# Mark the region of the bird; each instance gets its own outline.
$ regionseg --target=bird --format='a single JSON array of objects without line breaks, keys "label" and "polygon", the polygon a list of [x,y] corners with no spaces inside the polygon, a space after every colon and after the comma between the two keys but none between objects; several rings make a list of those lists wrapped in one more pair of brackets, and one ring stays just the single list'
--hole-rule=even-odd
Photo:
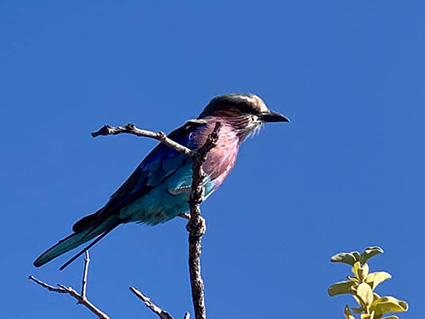
[{"label": "bird", "polygon": [[[72,227],[72,234],[61,240],[38,257],[34,262],[34,266],[39,267],[61,255],[89,241],[93,240],[87,249],[96,243],[107,234],[121,224],[132,222],[154,225],[166,222],[189,210],[188,200],[191,191],[193,162],[189,157],[161,143],[160,142],[145,158],[130,176],[109,199],[105,205],[94,213],[78,220]],[[217,190],[234,166],[240,145],[250,136],[255,135],[264,124],[274,122],[289,122],[288,118],[280,113],[269,110],[265,103],[258,95],[247,93],[233,93],[214,97],[207,105],[197,119],[189,120],[182,126],[171,132],[168,137],[186,147],[195,151],[205,144],[208,137],[212,132],[217,122],[221,123],[217,144],[207,155],[203,167],[206,177],[203,183],[204,191],[204,200]],[[83,250],[60,268],[62,269],[86,250]]]}]

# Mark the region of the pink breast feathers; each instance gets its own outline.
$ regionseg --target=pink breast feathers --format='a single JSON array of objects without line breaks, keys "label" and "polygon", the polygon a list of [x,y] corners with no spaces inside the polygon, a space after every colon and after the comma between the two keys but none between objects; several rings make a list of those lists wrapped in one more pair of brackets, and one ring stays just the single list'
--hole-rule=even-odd
[{"label": "pink breast feathers", "polygon": [[205,172],[211,177],[211,180],[215,182],[215,189],[219,187],[230,171],[234,166],[238,152],[239,146],[239,139],[234,131],[229,125],[223,125],[220,131],[219,138],[218,142],[216,147],[211,150],[208,155],[204,167]]}]

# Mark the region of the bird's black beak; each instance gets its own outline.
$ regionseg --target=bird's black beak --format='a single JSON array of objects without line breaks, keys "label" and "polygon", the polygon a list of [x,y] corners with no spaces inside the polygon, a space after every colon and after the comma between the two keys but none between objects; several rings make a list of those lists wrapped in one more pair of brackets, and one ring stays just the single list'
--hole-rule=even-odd
[{"label": "bird's black beak", "polygon": [[288,118],[281,114],[273,111],[269,111],[261,114],[260,117],[261,121],[265,123],[272,122],[290,122]]}]

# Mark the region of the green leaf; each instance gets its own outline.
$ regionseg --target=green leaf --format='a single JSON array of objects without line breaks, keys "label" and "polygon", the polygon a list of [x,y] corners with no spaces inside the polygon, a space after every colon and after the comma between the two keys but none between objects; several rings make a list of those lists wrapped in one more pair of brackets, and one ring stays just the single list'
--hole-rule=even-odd
[{"label": "green leaf", "polygon": [[361,256],[359,252],[357,251],[352,251],[351,254],[355,257],[357,261],[359,261]]},{"label": "green leaf", "polygon": [[370,286],[371,285],[369,285],[365,283],[362,283],[357,287],[355,295],[361,300],[363,305],[366,306],[370,306],[373,302],[373,292]]},{"label": "green leaf", "polygon": [[342,281],[344,282],[339,282],[333,285],[328,288],[328,293],[331,297],[332,296],[343,294],[348,294],[352,293],[352,287],[357,284],[351,281]]},{"label": "green leaf", "polygon": [[348,305],[346,305],[344,310],[345,318],[348,319],[355,319],[354,315],[352,314],[350,309]]},{"label": "green leaf", "polygon": [[369,259],[378,254],[380,254],[384,252],[383,249],[377,246],[373,247],[369,247],[364,250],[359,259],[362,264],[365,264]]},{"label": "green leaf", "polygon": [[391,316],[390,316],[382,318],[383,319],[399,319],[399,317],[394,315],[393,315]]},{"label": "green leaf", "polygon": [[358,261],[355,254],[351,253],[339,253],[333,256],[332,256],[330,261],[333,262],[340,262],[348,264],[352,266],[353,266],[356,261]]},{"label": "green leaf", "polygon": [[387,297],[382,297],[375,300],[372,304],[370,308],[373,311],[380,315],[393,312],[404,312],[408,310],[408,304],[404,301],[402,301],[390,296],[385,296]]},{"label": "green leaf", "polygon": [[366,282],[371,285],[372,290],[373,290],[381,283],[386,280],[391,278],[391,276],[389,273],[385,272],[375,272],[369,274],[366,279]]}]

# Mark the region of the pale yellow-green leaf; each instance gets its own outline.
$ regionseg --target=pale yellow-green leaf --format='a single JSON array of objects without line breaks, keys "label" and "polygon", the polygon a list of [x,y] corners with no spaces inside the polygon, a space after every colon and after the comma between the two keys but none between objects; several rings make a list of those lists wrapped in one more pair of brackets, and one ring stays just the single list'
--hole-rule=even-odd
[{"label": "pale yellow-green leaf", "polygon": [[364,250],[359,259],[362,264],[366,263],[369,259],[376,255],[384,252],[382,249],[382,248],[376,246],[374,247],[369,247]]},{"label": "pale yellow-green leaf", "polygon": [[352,271],[354,275],[355,275],[357,279],[359,279],[358,270],[361,264],[359,263],[361,262],[355,262],[352,268]]},{"label": "pale yellow-green leaf", "polygon": [[354,315],[352,314],[350,309],[348,305],[346,305],[344,310],[345,318],[348,319],[355,319]]},{"label": "pale yellow-green leaf", "polygon": [[387,297],[382,297],[375,300],[373,302],[370,308],[372,310],[381,315],[384,314],[394,312],[404,312],[408,310],[408,304],[404,301],[399,300],[396,298],[389,296],[385,296]]},{"label": "pale yellow-green leaf", "polygon": [[356,296],[362,301],[362,305],[369,306],[372,304],[373,300],[373,292],[370,286],[371,285],[369,285],[365,283],[361,283],[357,288],[356,291]]},{"label": "pale yellow-green leaf", "polygon": [[369,273],[369,268],[368,264],[362,264],[364,265],[360,265],[357,270],[359,280],[362,282],[366,279]]},{"label": "pale yellow-green leaf", "polygon": [[399,319],[399,317],[394,315],[391,316],[381,318],[383,319]]},{"label": "pale yellow-green leaf", "polygon": [[333,262],[340,262],[348,264],[352,266],[357,260],[358,262],[357,256],[352,254],[353,253],[339,253],[331,257],[330,261]]},{"label": "pale yellow-green leaf", "polygon": [[344,282],[339,282],[333,285],[328,288],[328,293],[330,296],[334,296],[336,295],[352,293],[352,288],[355,284],[354,282],[350,281],[342,281]]},{"label": "pale yellow-green leaf", "polygon": [[373,315],[369,314],[361,314],[361,319],[373,319]]},{"label": "pale yellow-green leaf", "polygon": [[391,276],[389,273],[385,272],[375,272],[369,274],[366,279],[366,282],[371,285],[372,290],[373,290],[381,283],[386,280],[391,278]]}]

